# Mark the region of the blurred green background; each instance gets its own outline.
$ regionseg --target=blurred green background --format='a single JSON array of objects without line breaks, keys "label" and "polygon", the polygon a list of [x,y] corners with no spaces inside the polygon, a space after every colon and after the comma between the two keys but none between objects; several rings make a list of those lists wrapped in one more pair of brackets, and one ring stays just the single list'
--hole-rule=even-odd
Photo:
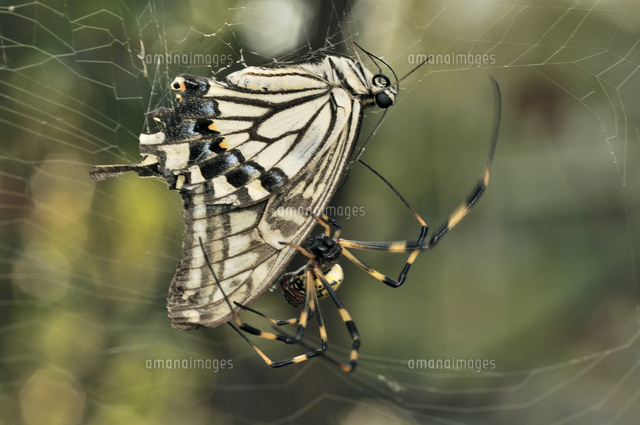
[{"label": "blurred green background", "polygon": [[[234,423],[381,424],[418,423],[492,424],[637,424],[640,417],[639,370],[640,128],[640,6],[630,1],[508,1],[497,4],[475,1],[183,1],[103,1],[98,4],[70,0],[5,4],[0,7],[0,277],[0,424],[230,424]],[[501,134],[489,188],[481,202],[432,252],[420,254],[403,288],[388,288],[344,260],[346,280],[339,294],[358,326],[362,338],[361,361],[355,374],[346,375],[330,362],[320,359],[273,371],[227,326],[184,333],[171,329],[165,306],[166,292],[180,255],[182,224],[180,198],[161,182],[127,175],[96,184],[87,175],[92,165],[138,162],[138,134],[149,131],[143,113],[160,106],[171,106],[168,84],[181,71],[223,79],[227,72],[326,47],[352,55],[350,38],[388,62],[399,77],[414,69],[417,55],[488,55],[491,63],[428,63],[403,81],[398,100],[370,142],[363,158],[394,184],[425,220],[434,228],[465,198],[483,172],[494,118],[494,98],[488,76],[498,79],[505,99]],[[345,238],[360,240],[415,239],[420,228],[407,210],[383,183],[362,167],[357,167],[332,204],[366,212],[357,216],[337,215]],[[409,368],[411,359],[491,359],[496,367],[478,372]],[[334,307],[323,302],[332,358],[347,357],[350,340]],[[232,65],[150,64],[145,54],[201,54],[232,58]],[[148,359],[231,361],[232,369],[147,369]],[[296,316],[278,290],[266,293],[254,307],[280,319]],[[406,256],[365,252],[361,257],[385,274],[396,275]],[[272,359],[285,359],[306,350],[261,340],[255,341]],[[381,115],[369,112],[361,133],[368,136]],[[309,345],[317,345],[316,333],[310,332]]]}]

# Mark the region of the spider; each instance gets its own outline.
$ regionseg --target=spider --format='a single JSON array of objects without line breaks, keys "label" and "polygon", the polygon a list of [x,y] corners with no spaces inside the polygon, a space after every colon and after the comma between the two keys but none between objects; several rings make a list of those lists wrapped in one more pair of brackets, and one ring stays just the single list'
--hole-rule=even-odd
[{"label": "spider", "polygon": [[[321,355],[326,351],[328,343],[327,334],[322,318],[318,300],[327,297],[331,298],[338,310],[352,340],[352,345],[349,360],[344,363],[337,362],[344,372],[351,372],[356,369],[361,339],[355,323],[335,292],[344,279],[342,270],[337,262],[343,255],[378,280],[393,288],[399,287],[405,282],[409,269],[421,251],[432,248],[446,232],[458,224],[482,195],[488,184],[496,148],[501,112],[501,98],[498,84],[494,80],[497,102],[496,121],[487,163],[483,177],[467,198],[451,213],[447,219],[429,239],[427,236],[429,227],[398,191],[380,174],[360,159],[358,161],[379,177],[392,190],[411,212],[421,225],[419,238],[415,241],[375,242],[354,241],[341,238],[341,227],[339,223],[325,215],[319,216],[308,212],[326,231],[307,239],[304,246],[288,243],[282,243],[297,250],[309,259],[306,265],[294,272],[285,274],[279,279],[285,298],[292,306],[302,306],[302,311],[298,318],[283,320],[274,319],[256,310],[234,301],[234,304],[266,319],[276,326],[298,324],[297,333],[293,336],[263,331],[241,321],[219,283],[200,239],[200,244],[209,270],[220,288],[228,306],[233,313],[233,322],[227,322],[261,357],[270,367],[277,368],[304,361]],[[302,340],[309,319],[315,314],[319,329],[321,343],[319,348],[291,358],[280,361],[273,361],[258,348],[242,331],[262,338],[280,341],[289,344],[297,344]],[[351,253],[348,249],[377,250],[410,254],[397,279],[394,280],[370,267]],[[331,236],[331,226],[336,228]]]}]

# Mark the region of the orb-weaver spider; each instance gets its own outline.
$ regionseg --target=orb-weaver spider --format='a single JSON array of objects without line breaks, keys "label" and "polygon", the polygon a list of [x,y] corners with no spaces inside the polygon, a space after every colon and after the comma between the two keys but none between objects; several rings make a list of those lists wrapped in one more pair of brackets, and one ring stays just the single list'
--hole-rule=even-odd
[{"label": "orb-weaver spider", "polygon": [[[324,215],[320,217],[310,212],[309,213],[326,231],[304,241],[306,247],[289,243],[282,243],[297,250],[310,259],[307,264],[294,272],[285,274],[279,279],[287,301],[293,306],[302,306],[302,311],[298,318],[283,320],[274,319],[247,306],[234,302],[237,306],[261,316],[277,326],[292,324],[299,324],[295,336],[262,331],[241,321],[219,283],[200,240],[206,263],[219,286],[236,323],[228,322],[230,326],[250,344],[269,366],[276,368],[298,363],[323,354],[327,348],[327,333],[323,322],[318,300],[327,297],[331,298],[336,306],[353,341],[348,363],[339,363],[344,372],[351,372],[356,368],[360,341],[360,337],[354,322],[335,292],[343,280],[342,269],[337,263],[341,255],[345,256],[365,271],[390,287],[397,288],[404,283],[409,269],[422,249],[431,249],[448,230],[454,227],[468,212],[481,196],[488,184],[497,143],[501,112],[501,98],[498,84],[493,80],[495,87],[497,100],[496,123],[492,137],[487,165],[483,177],[470,194],[431,237],[427,238],[429,227],[398,191],[383,177],[360,159],[357,160],[364,165],[386,183],[409,209],[421,225],[420,236],[416,241],[374,242],[351,241],[341,238],[341,226],[334,220]],[[320,332],[321,348],[285,360],[274,362],[267,356],[250,340],[241,331],[267,339],[280,341],[290,344],[298,344],[304,335],[308,320],[315,313]],[[351,248],[367,250],[382,250],[397,253],[411,252],[396,281],[370,267],[350,252]],[[335,230],[332,237],[330,226],[334,226]]]}]

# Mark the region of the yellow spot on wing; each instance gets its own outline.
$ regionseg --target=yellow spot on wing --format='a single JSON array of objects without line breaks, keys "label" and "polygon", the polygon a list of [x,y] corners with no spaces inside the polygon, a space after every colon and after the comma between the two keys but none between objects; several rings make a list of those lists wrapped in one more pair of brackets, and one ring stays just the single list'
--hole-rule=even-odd
[{"label": "yellow spot on wing", "polygon": [[218,129],[216,125],[212,122],[208,127],[210,130],[214,131],[218,131]]},{"label": "yellow spot on wing", "polygon": [[[171,85],[171,88],[174,90],[182,90],[182,91],[186,90],[186,87],[184,83],[184,78],[182,77],[176,77]],[[178,87],[174,87],[177,83]]]},{"label": "yellow spot on wing", "polygon": [[[224,138],[222,142],[220,142],[219,147],[223,149],[228,150],[229,148],[226,138],[225,140]],[[215,127],[215,123],[214,125],[213,123],[209,126],[210,130],[212,126]]]}]

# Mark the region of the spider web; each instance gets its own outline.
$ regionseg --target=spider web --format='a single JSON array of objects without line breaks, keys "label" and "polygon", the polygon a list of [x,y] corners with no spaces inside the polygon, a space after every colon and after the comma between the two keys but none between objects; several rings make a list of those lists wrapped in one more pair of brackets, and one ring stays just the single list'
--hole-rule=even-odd
[{"label": "spider web", "polygon": [[[0,423],[53,424],[257,423],[636,424],[640,416],[640,308],[638,262],[640,195],[640,6],[626,1],[381,2],[203,1],[104,1],[95,3],[66,1],[12,3],[0,7],[0,123],[3,139],[0,149]],[[87,176],[91,165],[138,162],[138,134],[154,130],[143,114],[160,106],[171,106],[170,81],[181,72],[220,78],[234,70],[325,50],[353,52],[349,37],[390,64],[399,76],[407,74],[427,54],[435,57],[403,81],[398,100],[368,145],[363,158],[391,181],[428,223],[435,228],[465,196],[482,172],[494,117],[494,100],[488,74],[499,80],[505,100],[501,134],[489,189],[482,201],[434,251],[419,256],[404,287],[392,291],[344,260],[346,280],[338,293],[359,327],[362,344],[357,372],[346,375],[330,361],[346,359],[351,342],[331,302],[322,303],[329,336],[328,357],[273,371],[228,327],[181,333],[171,329],[165,308],[166,291],[180,256],[182,224],[180,199],[161,182],[126,175],[96,184]],[[400,201],[372,174],[357,166],[333,204],[345,238],[360,240],[415,239],[420,228]],[[297,315],[276,291],[264,295],[253,307],[279,319]],[[405,261],[404,256],[377,253],[361,257],[392,277]],[[255,341],[273,359],[286,359],[307,349]],[[154,360],[178,360],[181,368],[149,368]],[[370,111],[361,134],[369,135],[380,115]],[[309,330],[308,347],[318,345],[317,332]],[[195,368],[197,360],[208,361],[209,368]]]}]

